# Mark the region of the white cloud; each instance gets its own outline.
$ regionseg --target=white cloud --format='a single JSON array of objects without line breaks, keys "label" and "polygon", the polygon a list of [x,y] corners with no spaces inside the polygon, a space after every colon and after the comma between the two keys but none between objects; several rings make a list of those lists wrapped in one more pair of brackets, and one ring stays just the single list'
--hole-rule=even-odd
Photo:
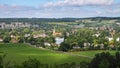
[{"label": "white cloud", "polygon": [[59,1],[59,0],[56,2],[49,2],[43,6],[46,7],[50,7],[63,6],[78,6],[91,5],[109,5],[113,4],[114,0],[65,0]]},{"label": "white cloud", "polygon": [[119,13],[120,13],[120,9],[116,9],[112,10],[107,10],[107,13],[116,13],[114,14]]},{"label": "white cloud", "polygon": [[103,13],[101,11],[97,11],[95,12],[99,15]]},{"label": "white cloud", "polygon": [[37,9],[34,7],[25,6],[17,5],[10,5],[4,4],[0,4],[0,9],[3,10],[7,10],[5,11],[12,10],[20,10],[18,11],[22,10],[26,10]]},{"label": "white cloud", "polygon": [[18,5],[0,4],[0,17],[52,17],[50,18],[55,17],[59,17],[57,18],[62,17],[88,17],[103,16],[120,16],[120,4],[117,4],[113,2],[116,0],[56,0],[56,2],[54,1],[55,2],[51,2],[44,4],[44,8],[42,3],[41,7],[40,5],[35,7],[36,6],[32,6]]}]

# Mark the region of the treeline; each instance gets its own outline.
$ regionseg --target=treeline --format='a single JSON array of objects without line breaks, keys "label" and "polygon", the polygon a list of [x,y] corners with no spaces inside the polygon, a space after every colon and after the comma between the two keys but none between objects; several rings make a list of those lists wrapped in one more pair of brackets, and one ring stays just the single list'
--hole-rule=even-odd
[{"label": "treeline", "polygon": [[45,22],[75,22],[77,20],[89,19],[94,20],[101,20],[99,19],[104,20],[112,20],[116,19],[119,20],[120,18],[120,17],[92,17],[88,18],[0,18],[0,22],[4,22],[8,23],[13,22],[27,22],[31,23],[36,22],[42,22],[40,23]]},{"label": "treeline", "polygon": [[6,23],[13,22],[27,22],[31,23],[36,22],[73,22],[79,18],[0,18],[0,22],[8,22]]},{"label": "treeline", "polygon": [[4,56],[0,56],[0,68],[120,68],[120,53],[118,52],[116,52],[115,56],[114,56],[107,52],[102,52],[104,53],[99,53],[95,55],[95,57],[90,61],[92,62],[89,62],[83,61],[78,64],[74,63],[75,62],[69,63],[58,64],[56,63],[52,65],[48,64],[44,64],[37,60],[38,59],[33,59],[29,58],[29,59],[25,61],[20,65],[15,64],[10,62],[10,60],[6,65],[4,62]]},{"label": "treeline", "polygon": [[120,18],[120,17],[91,17],[87,18],[81,18],[84,19],[88,19],[97,20],[101,19],[102,20],[112,20],[116,19],[119,20]]}]

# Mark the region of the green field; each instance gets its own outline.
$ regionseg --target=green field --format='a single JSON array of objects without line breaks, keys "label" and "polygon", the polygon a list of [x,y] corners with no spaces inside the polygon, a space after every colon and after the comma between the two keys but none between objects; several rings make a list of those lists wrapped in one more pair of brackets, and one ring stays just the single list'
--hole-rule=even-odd
[{"label": "green field", "polygon": [[82,57],[74,55],[67,54],[53,51],[43,49],[37,48],[32,47],[26,44],[0,44],[0,54],[6,54],[7,56],[5,57],[5,61],[9,62],[7,61],[13,61],[15,63],[19,64],[24,61],[28,59],[29,58],[34,58],[38,59],[41,63],[45,63],[50,64],[58,63],[59,64],[68,62],[66,63],[70,63],[73,62],[80,63],[82,61],[88,61],[92,60],[90,58]]},{"label": "green field", "polygon": [[113,55],[115,55],[116,51],[114,50],[109,51],[111,50],[94,50],[92,51],[85,51],[73,52],[69,52],[72,54],[83,56],[93,58],[95,55],[96,54],[104,52],[108,52]]}]

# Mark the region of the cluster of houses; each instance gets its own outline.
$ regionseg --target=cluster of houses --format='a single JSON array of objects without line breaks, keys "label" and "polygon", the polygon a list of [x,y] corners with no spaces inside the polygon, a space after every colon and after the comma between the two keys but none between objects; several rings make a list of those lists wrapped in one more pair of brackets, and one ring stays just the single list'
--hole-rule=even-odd
[{"label": "cluster of houses", "polygon": [[[60,32],[56,32],[55,29],[53,29],[53,34],[52,34],[55,37],[55,40],[56,42],[55,42],[56,45],[60,46],[61,43],[64,42],[64,38],[63,37],[62,38],[58,36],[62,36],[62,33]],[[33,38],[40,38],[41,37],[41,38],[50,37],[43,32],[43,33],[36,33],[36,34],[24,34],[24,37],[29,37],[32,36]],[[18,43],[19,39],[20,36],[17,36],[12,34],[10,36],[11,37],[11,41],[12,43]],[[44,45],[46,45],[46,46],[51,46],[51,44],[47,42],[44,42]],[[0,38],[0,42],[3,42],[3,38]],[[20,23],[15,25],[16,26],[20,25]],[[22,25],[22,24],[21,24]],[[24,25],[25,26],[25,25]]]},{"label": "cluster of houses", "polygon": [[[33,25],[28,23],[18,22],[11,22],[10,24],[2,23],[0,23],[0,29],[11,29],[22,28],[26,27],[30,28],[31,26],[34,27],[40,27],[37,25]],[[62,35],[64,35],[60,32],[56,32],[55,28],[54,27],[52,35],[55,37],[55,42],[56,40],[55,44],[59,45],[58,46],[63,42],[64,42],[64,37],[61,38]],[[36,34],[33,34],[33,36],[32,34],[33,38],[36,38],[43,37],[41,38],[50,37],[44,33],[38,34],[40,33]],[[18,42],[18,37],[20,36],[10,35],[11,39],[11,42],[16,43]],[[108,37],[108,40],[111,41],[113,40],[113,36],[115,33],[115,32],[112,28],[108,28],[110,32],[111,36],[112,37]],[[99,37],[100,35],[99,31],[98,33],[94,34],[93,36]],[[84,43],[84,47],[90,46],[90,43]],[[107,28],[108,27],[104,26],[100,28],[102,30],[106,30]],[[44,45],[51,46],[51,44],[47,42],[45,42]],[[24,37],[28,37],[32,35],[30,34],[25,34]],[[72,30],[73,35],[77,30]],[[3,42],[3,38],[0,38],[0,42]],[[117,37],[116,41],[119,41],[120,39],[118,38]],[[75,48],[80,48],[78,46],[74,46],[76,47],[72,47]],[[69,33],[66,32],[67,36],[69,36]],[[92,29],[98,29],[98,27],[94,28]],[[103,46],[103,44],[100,45]],[[82,27],[84,27],[83,25]]]},{"label": "cluster of houses", "polygon": [[33,25],[26,22],[25,23],[21,22],[15,22],[7,23],[4,22],[0,23],[0,29],[13,29],[20,28],[29,27],[27,28],[34,27],[39,27],[39,25]]}]

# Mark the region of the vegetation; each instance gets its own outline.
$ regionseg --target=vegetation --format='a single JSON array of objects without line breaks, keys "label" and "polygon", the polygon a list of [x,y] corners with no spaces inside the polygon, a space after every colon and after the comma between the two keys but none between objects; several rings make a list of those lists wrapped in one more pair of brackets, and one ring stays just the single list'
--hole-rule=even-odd
[{"label": "vegetation", "polygon": [[82,61],[90,61],[90,59],[85,57],[74,56],[73,54],[73,56],[68,54],[65,54],[60,52],[56,52],[49,50],[37,48],[31,47],[30,45],[24,44],[0,44],[0,51],[2,54],[6,54],[5,61],[7,64],[7,61],[13,61],[11,62],[19,64],[26,60],[28,60],[28,58],[33,58],[33,59],[35,58],[40,61],[40,62],[44,64],[45,63],[49,64],[53,64],[57,63],[58,64],[65,63],[69,63],[73,62],[78,63]]},{"label": "vegetation", "polygon": [[88,56],[92,58],[95,57],[95,53],[96,54],[104,52],[108,52],[112,55],[115,55],[116,51],[117,50],[90,50],[86,51],[81,51],[69,52],[70,53],[77,55]]},{"label": "vegetation", "polygon": [[1,55],[0,58],[0,67],[3,68],[72,68],[70,67],[74,68],[78,67],[83,68],[119,68],[120,66],[120,53],[118,52],[116,52],[116,54],[114,56],[112,55],[108,52],[104,52],[96,54],[94,58],[93,58],[91,62],[89,62],[83,61],[79,63],[81,64],[77,64],[73,62],[72,63],[68,63],[56,64],[56,63],[52,65],[46,64],[41,63],[41,62],[36,59],[32,59],[30,58],[27,60],[22,62],[20,65],[16,64],[12,64],[12,65],[8,63],[9,64],[5,64],[4,61],[4,59]]},{"label": "vegetation", "polygon": [[[120,60],[118,63],[118,61],[120,58],[120,53],[118,51],[115,56],[110,55],[110,53],[106,52],[108,53],[102,52],[104,53],[96,54],[96,55],[90,63],[88,67],[89,68],[119,68],[120,66]],[[118,57],[119,55],[119,59]]]},{"label": "vegetation", "polygon": [[120,50],[120,17],[95,17],[91,18],[42,18],[0,18],[0,55],[6,55],[5,57],[3,56],[0,57],[0,68],[50,68],[80,68],[119,68],[120,64],[119,60],[120,55],[118,51]]}]

